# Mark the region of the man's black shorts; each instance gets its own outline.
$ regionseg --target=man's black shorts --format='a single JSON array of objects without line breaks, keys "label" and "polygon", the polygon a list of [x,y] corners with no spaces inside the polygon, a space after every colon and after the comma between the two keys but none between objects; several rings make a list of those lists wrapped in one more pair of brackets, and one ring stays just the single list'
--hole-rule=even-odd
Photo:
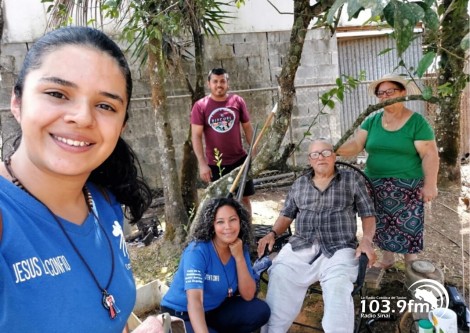
[{"label": "man's black shorts", "polygon": [[[223,165],[220,167],[224,170],[222,170],[222,176],[223,176],[240,166],[244,163],[246,156],[244,156],[238,161],[233,164],[227,165]],[[255,189],[254,184],[252,179],[246,180],[243,197],[244,196],[250,196],[255,194]],[[220,178],[220,170],[218,166],[216,165],[209,165],[210,168],[212,173],[212,179],[210,180],[214,181]]]}]

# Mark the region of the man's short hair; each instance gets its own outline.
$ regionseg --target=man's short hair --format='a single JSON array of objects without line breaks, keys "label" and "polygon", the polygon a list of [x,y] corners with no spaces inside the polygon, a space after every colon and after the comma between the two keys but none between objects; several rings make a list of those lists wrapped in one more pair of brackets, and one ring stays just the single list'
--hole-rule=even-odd
[{"label": "man's short hair", "polygon": [[321,142],[325,143],[329,145],[333,148],[334,146],[332,142],[329,138],[323,137],[318,137],[320,138],[315,138],[310,141],[309,147],[310,149],[311,145],[317,142]]},{"label": "man's short hair", "polygon": [[223,68],[214,68],[210,70],[208,74],[207,80],[210,81],[211,77],[211,75],[222,75],[226,74],[225,75],[228,80],[228,75],[227,71]]}]

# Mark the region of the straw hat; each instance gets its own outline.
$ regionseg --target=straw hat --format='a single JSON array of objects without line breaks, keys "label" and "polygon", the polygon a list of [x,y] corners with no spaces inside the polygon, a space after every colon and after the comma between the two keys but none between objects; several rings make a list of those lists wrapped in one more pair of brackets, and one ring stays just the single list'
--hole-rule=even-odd
[{"label": "straw hat", "polygon": [[390,73],[385,75],[381,78],[370,83],[368,90],[369,94],[375,96],[375,91],[377,86],[383,82],[396,82],[402,84],[406,89],[408,95],[420,95],[421,91],[415,83],[405,76],[401,74]]}]

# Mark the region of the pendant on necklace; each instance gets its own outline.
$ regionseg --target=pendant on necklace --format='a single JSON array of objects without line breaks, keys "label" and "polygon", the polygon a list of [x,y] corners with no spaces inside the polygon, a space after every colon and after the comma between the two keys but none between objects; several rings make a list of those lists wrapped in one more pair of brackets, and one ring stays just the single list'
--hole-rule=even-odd
[{"label": "pendant on necklace", "polygon": [[115,303],[115,301],[113,295],[108,293],[106,290],[103,290],[102,304],[105,309],[109,311],[109,314],[111,319],[115,319],[120,311],[117,307]]},{"label": "pendant on necklace", "polygon": [[228,297],[232,297],[233,295],[233,290],[230,286],[228,289]]}]

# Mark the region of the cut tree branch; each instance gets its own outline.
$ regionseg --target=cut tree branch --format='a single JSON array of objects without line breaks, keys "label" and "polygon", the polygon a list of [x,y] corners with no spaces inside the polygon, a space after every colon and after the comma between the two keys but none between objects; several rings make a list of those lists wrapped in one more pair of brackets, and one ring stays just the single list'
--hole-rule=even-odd
[{"label": "cut tree branch", "polygon": [[421,95],[411,95],[409,96],[405,96],[392,99],[384,101],[384,102],[373,105],[369,105],[366,110],[361,113],[353,124],[345,133],[339,141],[334,145],[334,150],[337,150],[354,132],[359,125],[363,122],[365,118],[373,112],[381,109],[386,106],[394,104],[398,102],[417,100],[421,100],[425,101],[429,103],[436,104],[439,102],[439,98],[434,96],[427,100]]}]

